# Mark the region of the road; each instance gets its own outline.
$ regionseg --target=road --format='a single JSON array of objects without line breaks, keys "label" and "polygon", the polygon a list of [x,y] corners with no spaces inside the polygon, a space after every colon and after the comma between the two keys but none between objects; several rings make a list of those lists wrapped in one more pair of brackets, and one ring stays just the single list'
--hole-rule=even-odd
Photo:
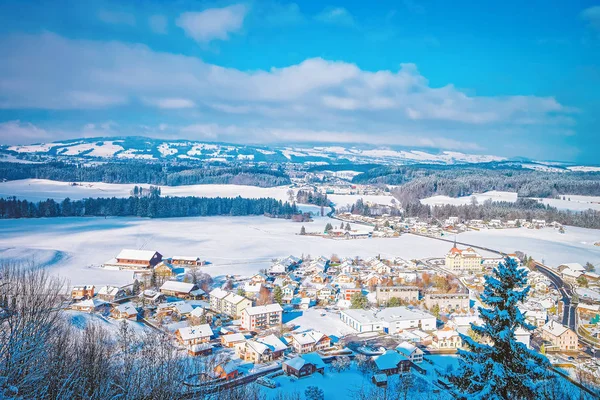
[{"label": "road", "polygon": [[563,305],[563,313],[562,324],[576,331],[576,316],[575,316],[577,304],[570,301],[573,295],[573,291],[570,285],[565,283],[559,275],[548,267],[536,261],[535,265],[539,271],[549,278],[560,293],[561,293]]}]

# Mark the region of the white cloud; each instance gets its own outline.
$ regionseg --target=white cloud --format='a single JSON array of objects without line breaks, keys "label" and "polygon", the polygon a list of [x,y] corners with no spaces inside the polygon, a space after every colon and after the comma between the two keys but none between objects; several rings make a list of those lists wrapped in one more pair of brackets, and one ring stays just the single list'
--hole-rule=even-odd
[{"label": "white cloud", "polygon": [[[153,113],[143,107],[158,107],[166,110],[179,109],[177,123],[192,125],[202,117],[203,125],[194,129],[203,137],[213,137],[215,131],[221,131],[225,121],[240,128],[226,130],[230,140],[249,140],[248,131],[273,139],[292,138],[295,133],[319,141],[338,139],[342,141],[375,140],[395,142],[424,138],[421,142],[447,146],[471,142],[475,144],[506,134],[540,131],[559,134],[572,126],[574,110],[561,104],[551,97],[523,96],[506,96],[498,97],[469,95],[450,84],[433,88],[414,64],[402,64],[395,70],[366,71],[351,63],[313,58],[291,66],[250,72],[213,65],[194,57],[157,52],[144,45],[67,39],[51,33],[0,37],[0,51],[4,56],[0,69],[0,108],[83,109],[114,108],[124,104],[140,108],[134,114],[140,119]],[[203,108],[209,108],[212,112],[200,115]],[[165,119],[170,131],[174,121]],[[260,131],[261,126],[272,127],[267,131]]]},{"label": "white cloud", "polygon": [[346,8],[342,7],[328,7],[315,16],[315,20],[316,19],[322,22],[335,24],[348,25],[354,25],[354,18],[350,12]]},{"label": "white cloud", "polygon": [[187,12],[180,15],[176,22],[177,26],[181,27],[186,33],[190,37],[199,42],[205,43],[215,39],[224,40],[229,39],[229,34],[241,30],[247,11],[246,5],[238,4],[222,8],[215,8],[209,9],[199,12]]},{"label": "white cloud", "polygon": [[103,10],[98,11],[98,17],[101,21],[109,24],[134,26],[136,24],[136,20],[134,15],[126,12],[115,11]]},{"label": "white cloud", "polygon": [[51,137],[46,130],[40,128],[30,123],[24,123],[19,120],[9,121],[0,123],[0,142],[3,144],[18,144],[29,143],[47,140]]},{"label": "white cloud", "polygon": [[581,12],[581,18],[585,20],[591,27],[600,31],[600,6],[593,6],[586,9]]},{"label": "white cloud", "polygon": [[167,18],[163,15],[153,15],[148,18],[148,23],[152,31],[158,34],[165,34],[167,33],[167,29],[168,23]]},{"label": "white cloud", "polygon": [[178,109],[193,108],[197,105],[192,101],[187,99],[181,98],[160,98],[156,99],[144,99],[147,104],[163,109]]}]

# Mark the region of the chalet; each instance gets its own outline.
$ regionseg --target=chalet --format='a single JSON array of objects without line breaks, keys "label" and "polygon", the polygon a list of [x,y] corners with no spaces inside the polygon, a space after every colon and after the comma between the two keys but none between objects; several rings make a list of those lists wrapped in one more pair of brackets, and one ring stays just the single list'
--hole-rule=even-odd
[{"label": "chalet", "polygon": [[294,296],[296,287],[294,285],[288,284],[282,288],[283,300],[289,302]]},{"label": "chalet", "polygon": [[226,363],[220,364],[215,367],[214,372],[216,378],[226,380],[231,380],[237,378],[239,374],[238,365],[239,367],[239,362],[233,361],[233,360]]},{"label": "chalet", "polygon": [[188,318],[193,313],[194,309],[190,303],[183,301],[179,301],[174,303],[176,304],[173,306],[173,310],[174,314],[178,316],[180,319],[184,318]]},{"label": "chalet", "polygon": [[122,289],[118,287],[114,286],[104,286],[97,292],[97,297],[102,300],[109,302],[113,302],[117,301],[126,297],[126,292]]},{"label": "chalet", "polygon": [[161,293],[154,290],[148,289],[140,293],[138,297],[139,297],[142,301],[154,304],[162,303],[160,302],[164,301],[165,296]]},{"label": "chalet", "polygon": [[244,308],[241,313],[241,328],[248,330],[258,330],[281,326],[282,320],[282,312],[283,310],[279,304],[276,303],[262,306],[250,307]]},{"label": "chalet", "polygon": [[125,303],[114,306],[111,312],[111,316],[116,319],[136,319],[138,315],[138,311],[132,302]]},{"label": "chalet", "polygon": [[142,250],[124,249],[117,255],[115,259],[111,260],[104,265],[107,267],[117,267],[121,269],[151,269],[162,261],[162,255],[156,251],[148,250]]},{"label": "chalet", "polygon": [[379,374],[375,374],[372,378],[372,382],[378,387],[387,387],[387,375],[383,373]]},{"label": "chalet", "polygon": [[423,362],[423,355],[424,353],[421,349],[410,343],[405,341],[401,343],[396,347],[396,351],[397,351],[405,356],[412,362],[416,364]]},{"label": "chalet", "polygon": [[279,262],[275,262],[269,269],[268,274],[274,276],[279,275],[283,275],[287,273],[287,267]]},{"label": "chalet", "polygon": [[312,276],[311,281],[314,284],[324,284],[328,281],[328,277],[326,274],[322,273],[317,273]]},{"label": "chalet", "polygon": [[265,275],[261,273],[258,273],[251,277],[249,281],[252,284],[266,284],[268,279],[269,278]]},{"label": "chalet", "polygon": [[559,272],[563,272],[564,270],[569,269],[573,271],[582,272],[580,273],[585,273],[586,271],[585,267],[578,263],[566,263],[558,266],[558,268],[557,268]]},{"label": "chalet", "polygon": [[156,265],[153,269],[156,277],[163,278],[170,278],[175,276],[176,274],[176,268],[173,264],[165,262],[166,261],[161,261],[160,263]]},{"label": "chalet", "polygon": [[375,364],[378,372],[389,376],[390,375],[407,372],[410,371],[411,361],[405,356],[394,350],[387,350],[386,352],[374,358]]},{"label": "chalet", "polygon": [[462,341],[457,331],[449,327],[444,328],[433,332],[432,337],[432,346],[438,349],[456,349],[462,347]]},{"label": "chalet", "polygon": [[292,334],[290,339],[290,343],[293,348],[298,354],[303,354],[323,350],[331,347],[331,339],[326,335],[320,332],[313,330],[306,332],[302,333]]},{"label": "chalet", "polygon": [[199,257],[181,256],[174,256],[169,259],[170,263],[174,265],[183,266],[199,266],[203,265]]},{"label": "chalet", "polygon": [[382,282],[382,276],[378,274],[371,274],[365,278],[364,283],[366,286],[373,287],[381,284]]},{"label": "chalet", "polygon": [[191,283],[182,282],[174,281],[167,281],[160,287],[160,292],[167,296],[171,296],[188,299],[192,298],[196,299],[204,296],[205,292],[196,285]]},{"label": "chalet", "polygon": [[574,284],[576,283],[578,278],[584,274],[582,272],[573,270],[569,268],[567,268],[562,271],[561,275],[564,281],[568,282],[569,283]]},{"label": "chalet", "polygon": [[577,351],[578,347],[578,338],[576,333],[567,327],[555,321],[551,320],[541,328],[541,333],[542,339],[546,340],[552,343],[553,347],[558,351],[571,352]]},{"label": "chalet", "polygon": [[92,298],[93,299],[88,299],[71,305],[71,309],[78,311],[87,312],[103,312],[109,308],[109,304],[103,300]]},{"label": "chalet", "polygon": [[75,300],[91,299],[94,295],[95,286],[91,285],[81,285],[77,286],[73,286],[71,293],[71,297],[74,301]]},{"label": "chalet", "polygon": [[243,287],[246,296],[250,298],[256,299],[258,296],[262,288],[264,287],[262,283],[259,283],[253,284],[250,282],[245,282],[244,285],[244,289]]},{"label": "chalet", "polygon": [[191,345],[188,348],[188,354],[192,356],[208,355],[212,353],[213,346],[209,343],[205,342],[203,343],[199,343]]},{"label": "chalet", "polygon": [[282,368],[285,374],[294,376],[298,378],[309,376],[316,372],[323,374],[324,373],[325,365],[321,357],[316,353],[310,353],[306,354],[303,354],[294,358],[287,360],[282,363]]},{"label": "chalet", "polygon": [[283,353],[287,348],[286,344],[274,335],[272,334],[265,337],[248,340],[235,346],[236,350],[236,353],[241,360],[257,363],[266,363],[283,357]]},{"label": "chalet", "polygon": [[180,343],[189,347],[193,345],[203,343],[207,343],[213,335],[213,332],[208,324],[201,325],[193,326],[189,327],[181,328],[176,331],[176,337]]},{"label": "chalet", "polygon": [[102,300],[107,301],[110,303],[114,303],[115,301],[120,300],[126,297],[127,295],[124,290],[119,287],[115,286],[102,286],[98,292],[97,297]]},{"label": "chalet", "polygon": [[344,285],[347,284],[352,284],[355,282],[355,278],[348,273],[343,272],[339,274],[338,274],[335,280],[335,283]]},{"label": "chalet", "polygon": [[244,335],[240,333],[233,333],[235,334],[230,334],[222,335],[220,339],[223,346],[228,348],[232,348],[239,344],[243,343],[247,340],[246,339]]},{"label": "chalet", "polygon": [[332,300],[335,296],[335,289],[330,285],[328,284],[323,287],[322,288],[317,290],[317,299],[323,301],[327,301]]}]

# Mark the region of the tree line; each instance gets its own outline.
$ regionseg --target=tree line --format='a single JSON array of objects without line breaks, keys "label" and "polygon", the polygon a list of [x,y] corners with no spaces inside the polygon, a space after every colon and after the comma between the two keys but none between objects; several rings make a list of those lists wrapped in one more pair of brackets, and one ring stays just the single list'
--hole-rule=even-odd
[{"label": "tree line", "polygon": [[441,220],[454,216],[462,220],[480,219],[486,221],[493,219],[509,220],[518,219],[540,219],[549,222],[556,221],[565,225],[587,228],[600,229],[600,212],[592,209],[581,212],[566,210],[560,210],[554,207],[545,205],[535,200],[522,198],[514,202],[493,202],[489,199],[480,205],[476,204],[460,205],[447,205],[432,206],[416,202],[407,203],[404,209],[404,217],[435,218]]},{"label": "tree line", "polygon": [[326,194],[323,194],[317,191],[303,190],[299,190],[296,194],[296,202],[303,204],[311,204],[321,206],[329,206],[330,202]]},{"label": "tree line", "polygon": [[251,199],[239,197],[234,198],[176,197],[162,197],[156,195],[148,197],[110,198],[90,198],[79,200],[66,199],[60,202],[50,199],[44,201],[34,202],[14,198],[0,198],[0,218],[30,218],[53,217],[90,216],[131,216],[156,218],[228,215],[236,216],[257,215],[264,215],[282,218],[291,218],[299,214],[296,204],[292,204],[271,198]]},{"label": "tree line", "polygon": [[600,173],[594,172],[553,172],[539,171],[504,165],[498,165],[493,163],[474,166],[435,166],[429,165],[375,168],[353,178],[353,182],[364,184],[376,184],[399,185],[392,193],[404,204],[435,195],[446,195],[452,197],[459,197],[494,190],[516,192],[521,197],[532,197],[555,198],[567,194],[600,196]]},{"label": "tree line", "polygon": [[228,184],[249,185],[263,187],[286,185],[291,182],[289,176],[281,170],[262,167],[238,166],[233,167],[209,166],[195,167],[179,165],[164,165],[157,163],[132,162],[85,165],[70,164],[62,162],[52,162],[40,164],[28,164],[4,162],[0,162],[0,180],[39,179],[46,179],[70,182],[139,183],[175,186],[198,184]]}]

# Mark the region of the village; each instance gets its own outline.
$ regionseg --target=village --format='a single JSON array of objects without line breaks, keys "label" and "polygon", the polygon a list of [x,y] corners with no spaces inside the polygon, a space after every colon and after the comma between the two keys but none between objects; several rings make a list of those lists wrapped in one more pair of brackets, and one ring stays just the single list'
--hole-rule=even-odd
[{"label": "village", "polygon": [[[95,314],[112,321],[136,321],[149,329],[161,332],[188,357],[210,357],[212,370],[190,384],[193,390],[209,391],[225,385],[255,381],[269,390],[286,383],[285,377],[308,379],[315,374],[328,376],[359,370],[377,387],[385,387],[389,380],[405,379],[406,375],[419,380],[432,391],[451,393],[452,387],[442,376],[449,360],[455,362],[454,353],[465,345],[459,334],[476,337],[470,324],[482,325],[478,310],[484,279],[506,256],[515,260],[521,268],[529,269],[530,298],[518,308],[534,330],[517,329],[515,338],[528,347],[546,355],[553,364],[569,370],[570,379],[589,382],[600,382],[600,363],[594,349],[600,338],[600,276],[576,262],[552,267],[544,266],[521,253],[484,257],[475,248],[459,246],[455,241],[444,258],[406,260],[401,258],[320,256],[315,258],[290,256],[274,260],[270,267],[250,276],[229,275],[213,277],[202,270],[211,262],[196,256],[163,257],[158,251],[125,249],[103,265],[107,269],[131,270],[132,283],[123,287],[80,285],[72,288],[70,312]],[[565,288],[573,293],[566,302],[563,295]]]}]

